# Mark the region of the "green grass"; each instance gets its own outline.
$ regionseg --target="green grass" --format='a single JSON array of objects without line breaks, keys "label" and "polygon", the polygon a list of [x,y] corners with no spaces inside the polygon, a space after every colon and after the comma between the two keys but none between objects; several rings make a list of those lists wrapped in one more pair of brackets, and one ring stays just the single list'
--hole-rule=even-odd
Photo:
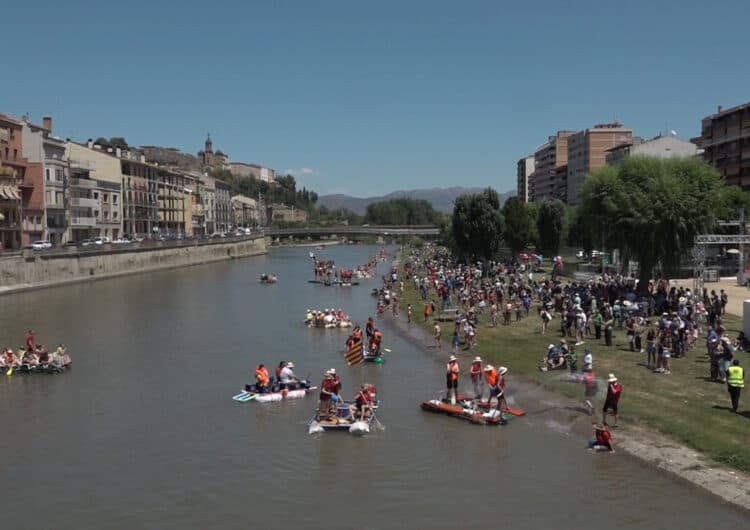
[{"label": "green grass", "polygon": [[[705,336],[699,337],[698,342],[685,358],[671,360],[672,375],[655,374],[646,368],[646,354],[628,352],[625,331],[616,329],[613,347],[606,347],[603,340],[587,337],[586,344],[593,351],[595,372],[600,380],[606,380],[607,373],[614,372],[624,387],[623,396],[620,403],[620,426],[627,428],[628,423],[649,427],[699,451],[712,460],[743,471],[750,471],[750,397],[744,392],[740,404],[740,414],[734,414],[727,410],[731,404],[725,384],[708,382],[709,366],[705,352]],[[560,380],[561,371],[539,372],[538,364],[549,343],[558,343],[560,319],[556,314],[545,336],[540,333],[541,321],[533,306],[529,317],[508,326],[490,327],[488,311],[481,315],[477,347],[471,351],[460,350],[464,357],[479,355],[486,361],[509,367],[511,377],[521,376],[569,397],[582,400],[582,386]],[[410,302],[414,308],[415,322],[431,327],[432,321],[423,324],[423,303],[411,282],[406,282],[405,291],[400,304],[403,308]],[[723,319],[731,337],[736,336],[741,327],[741,319],[728,315]],[[444,344],[450,344],[453,328],[452,322],[446,322],[442,327]],[[750,355],[739,351],[740,361],[748,371]],[[583,347],[579,347],[579,368],[581,365]]]}]

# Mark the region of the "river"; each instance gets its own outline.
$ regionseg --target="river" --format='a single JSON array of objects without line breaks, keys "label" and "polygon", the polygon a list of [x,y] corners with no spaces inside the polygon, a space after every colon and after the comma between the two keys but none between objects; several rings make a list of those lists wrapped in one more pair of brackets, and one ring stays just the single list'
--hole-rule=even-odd
[{"label": "river", "polygon": [[[34,327],[41,343],[66,342],[75,366],[60,376],[16,375],[0,379],[0,448],[0,514],[3,529],[125,529],[247,528],[295,525],[310,529],[473,528],[507,527],[522,530],[552,525],[556,528],[740,528],[748,525],[748,517],[698,490],[664,476],[623,453],[591,455],[583,447],[585,439],[535,413],[533,401],[518,403],[532,412],[502,428],[481,427],[420,411],[419,402],[437,395],[443,386],[443,358],[382,322],[386,346],[393,350],[386,364],[346,367],[340,354],[346,332],[305,328],[301,322],[306,308],[341,307],[362,323],[373,312],[372,280],[350,289],[307,284],[311,269],[307,248],[282,248],[265,256],[3,296],[0,311],[0,341],[19,346],[27,328]],[[274,366],[280,359],[295,360],[297,372],[319,382],[325,368],[336,367],[348,397],[363,380],[376,383],[383,403],[379,416],[387,428],[359,439],[344,432],[308,436],[306,424],[316,403],[315,397],[272,404],[238,403],[231,400],[259,362]],[[318,252],[345,267],[363,263],[376,247],[340,246]],[[261,286],[256,280],[261,272],[277,273],[279,284]]]}]

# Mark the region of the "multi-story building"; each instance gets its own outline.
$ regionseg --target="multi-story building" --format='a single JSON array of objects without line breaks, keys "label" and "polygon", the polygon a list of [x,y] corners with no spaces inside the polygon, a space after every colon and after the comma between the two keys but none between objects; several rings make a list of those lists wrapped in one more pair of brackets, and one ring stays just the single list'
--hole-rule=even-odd
[{"label": "multi-story building", "polygon": [[69,178],[67,182],[68,226],[68,241],[77,241],[94,237],[106,237],[113,240],[123,235],[123,212],[124,194],[122,185],[123,179],[120,162],[115,156],[91,144],[83,145],[68,141],[66,145],[66,155],[69,165]]},{"label": "multi-story building", "polygon": [[632,143],[632,130],[624,127],[618,122],[599,124],[575,133],[568,138],[567,147],[567,202],[573,205],[579,202],[578,192],[584,180],[588,174],[605,165],[607,150],[625,143]]},{"label": "multi-story building", "polygon": [[231,198],[231,203],[234,225],[238,227],[242,227],[257,226],[258,222],[258,212],[257,203],[254,199],[241,195],[236,195]]},{"label": "multi-story building", "polygon": [[548,141],[537,149],[534,154],[534,171],[529,179],[529,201],[538,202],[548,199],[558,199],[565,200],[565,194],[560,195],[560,175],[559,168],[567,164],[568,150],[568,139],[575,131],[561,130],[554,135],[548,137]]},{"label": "multi-story building", "polygon": [[215,201],[216,209],[215,218],[216,230],[222,232],[229,230],[233,222],[231,195],[231,189],[229,184],[219,179],[214,179],[215,189]]},{"label": "multi-story building", "polygon": [[67,229],[66,210],[66,188],[68,169],[68,164],[65,154],[66,147],[64,141],[59,138],[52,136],[52,117],[44,116],[42,126],[31,123],[27,120],[23,120],[23,145],[24,155],[31,163],[42,164],[43,168],[42,188],[44,213],[43,218],[43,231],[42,238],[48,240],[54,245],[64,244]]},{"label": "multi-story building", "polygon": [[216,216],[216,179],[208,175],[203,177],[202,196],[202,201],[204,205],[205,213],[205,233],[208,235],[212,234],[217,231]]},{"label": "multi-story building", "polygon": [[241,162],[229,162],[227,165],[228,170],[235,176],[241,178],[251,178],[265,182],[270,184],[275,182],[276,178],[275,172],[273,169],[256,164]]},{"label": "multi-story building", "polygon": [[307,211],[291,206],[287,206],[283,204],[271,204],[268,209],[269,211],[269,217],[271,221],[278,222],[307,222],[309,216]]},{"label": "multi-story building", "polygon": [[517,196],[525,202],[529,202],[529,181],[530,177],[534,171],[534,166],[535,160],[533,155],[520,158],[517,163]]},{"label": "multi-story building", "polygon": [[605,157],[607,165],[615,165],[619,163],[628,156],[646,156],[660,158],[685,157],[695,157],[698,153],[698,149],[696,145],[690,142],[680,139],[673,135],[664,136],[660,135],[652,139],[646,141],[639,137],[634,137],[631,143],[624,143],[607,150]]},{"label": "multi-story building", "polygon": [[704,160],[715,167],[726,178],[726,184],[740,186],[745,190],[750,190],[750,102],[724,110],[720,105],[715,113],[702,119],[701,135],[697,140],[698,147],[702,148]]},{"label": "multi-story building", "polygon": [[19,250],[22,246],[30,244],[32,239],[41,239],[43,234],[44,216],[43,194],[41,182],[42,164],[29,162],[23,154],[23,121],[0,113],[0,165],[4,166],[0,194],[0,241],[3,250]]}]

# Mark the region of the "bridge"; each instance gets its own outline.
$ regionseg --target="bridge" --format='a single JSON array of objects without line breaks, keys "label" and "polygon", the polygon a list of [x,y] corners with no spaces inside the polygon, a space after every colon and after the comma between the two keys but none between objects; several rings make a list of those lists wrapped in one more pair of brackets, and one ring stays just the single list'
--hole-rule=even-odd
[{"label": "bridge", "polygon": [[300,228],[266,228],[263,233],[270,237],[291,237],[298,238],[330,236],[380,236],[384,237],[399,236],[417,236],[425,238],[436,238],[439,234],[439,228],[431,225],[365,225],[361,226],[310,227]]}]

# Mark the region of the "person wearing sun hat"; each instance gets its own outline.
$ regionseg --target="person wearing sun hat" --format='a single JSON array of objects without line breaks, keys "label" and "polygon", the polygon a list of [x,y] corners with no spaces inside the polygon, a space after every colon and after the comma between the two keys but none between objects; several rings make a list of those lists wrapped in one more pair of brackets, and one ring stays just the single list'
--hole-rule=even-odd
[{"label": "person wearing sun hat", "polygon": [[607,394],[603,408],[602,424],[607,425],[606,421],[608,412],[611,411],[614,417],[614,422],[613,427],[616,427],[618,422],[618,405],[622,392],[623,388],[614,373],[609,373],[608,380]]},{"label": "person wearing sun hat", "polygon": [[450,400],[451,404],[455,404],[457,398],[457,394],[459,371],[459,367],[456,355],[451,355],[446,366],[446,375],[447,397]]},{"label": "person wearing sun hat", "polygon": [[598,452],[609,452],[613,453],[615,452],[612,440],[612,436],[610,432],[604,424],[593,424],[595,438],[589,442],[589,449]]},{"label": "person wearing sun hat", "polygon": [[481,399],[483,391],[482,361],[481,357],[477,356],[473,359],[470,370],[470,376],[473,386],[475,399]]}]

